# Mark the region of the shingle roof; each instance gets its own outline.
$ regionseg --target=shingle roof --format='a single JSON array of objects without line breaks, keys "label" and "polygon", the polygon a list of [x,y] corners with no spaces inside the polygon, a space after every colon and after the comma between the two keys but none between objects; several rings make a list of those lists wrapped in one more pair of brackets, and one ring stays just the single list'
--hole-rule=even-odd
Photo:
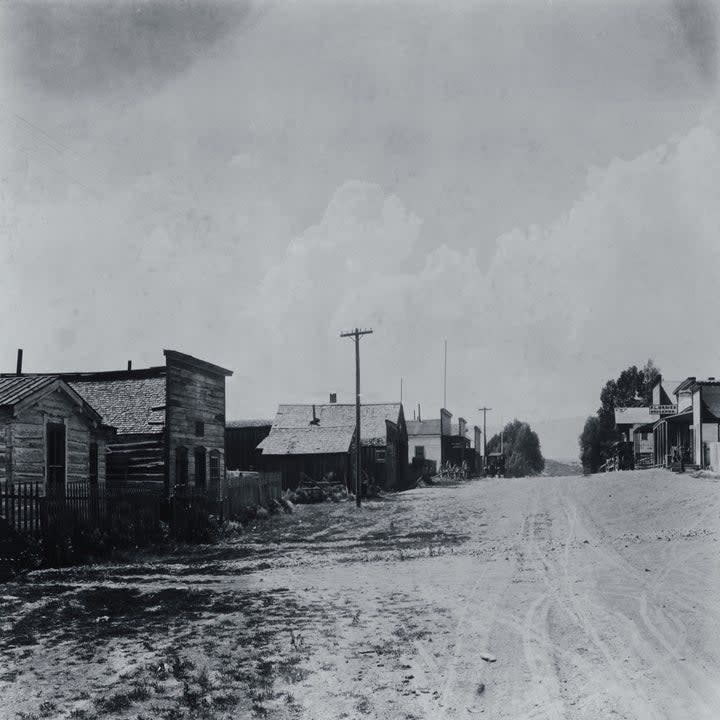
[{"label": "shingle roof", "polygon": [[[304,454],[348,452],[355,428],[355,405],[331,403],[318,405],[280,405],[269,435],[258,446],[266,454]],[[361,405],[361,436],[363,445],[385,445],[387,436],[386,419],[397,424],[402,407],[399,403]],[[313,424],[314,416],[318,422]]]},{"label": "shingle roof", "polygon": [[36,392],[52,384],[58,380],[58,376],[50,375],[36,375],[32,376],[18,376],[0,377],[0,406],[11,407]]},{"label": "shingle roof", "polygon": [[440,436],[441,432],[441,419],[429,419],[431,420],[411,421],[407,421],[407,431],[409,436],[430,435],[435,435]]},{"label": "shingle roof", "polygon": [[164,377],[147,377],[99,381],[89,380],[72,381],[68,384],[75,390],[93,407],[102,415],[104,422],[116,427],[118,434],[136,434],[159,433],[163,431],[165,419],[166,386]]},{"label": "shingle roof", "polygon": [[303,428],[273,428],[268,436],[257,447],[262,450],[264,455],[328,454],[349,452],[355,428],[341,427],[331,427],[323,428],[315,426]]}]

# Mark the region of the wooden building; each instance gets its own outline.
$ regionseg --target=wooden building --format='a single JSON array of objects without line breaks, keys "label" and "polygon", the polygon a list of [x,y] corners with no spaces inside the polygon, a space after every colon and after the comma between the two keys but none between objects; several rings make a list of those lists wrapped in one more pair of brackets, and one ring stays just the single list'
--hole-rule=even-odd
[{"label": "wooden building", "polygon": [[442,407],[439,418],[424,420],[420,419],[407,422],[408,432],[408,463],[416,462],[431,461],[435,463],[438,471],[442,464],[450,459],[450,450],[452,446],[452,413]]},{"label": "wooden building", "polygon": [[675,403],[651,408],[658,410],[660,417],[653,427],[655,446],[655,465],[669,467],[681,463],[699,468],[704,468],[710,466],[710,445],[720,441],[720,382],[712,378],[700,380],[693,376],[685,379],[674,388]]},{"label": "wooden building", "polygon": [[63,494],[67,483],[81,481],[102,486],[106,481],[105,445],[114,441],[114,429],[104,424],[101,416],[81,395],[58,376],[48,375],[16,376],[0,376],[0,483],[41,483],[46,491]]},{"label": "wooden building", "polygon": [[616,407],[614,413],[616,427],[620,435],[620,439],[617,444],[616,467],[623,469],[629,469],[651,462],[654,450],[652,424],[655,418],[648,406],[638,406],[636,407]]},{"label": "wooden building", "polygon": [[[280,405],[269,434],[260,444],[263,470],[282,473],[284,489],[295,488],[302,480],[321,481],[331,473],[350,490],[354,487],[355,405],[330,403],[321,405]],[[364,481],[387,490],[404,489],[407,485],[407,432],[402,405],[398,403],[361,405],[361,461]]]},{"label": "wooden building", "polygon": [[211,497],[218,497],[221,491],[225,468],[225,381],[233,372],[178,351],[164,350],[165,366],[104,372],[64,374],[63,378],[111,424],[117,428],[117,436],[108,446],[107,473],[108,483],[162,483],[167,494],[172,496],[177,488],[205,489]]},{"label": "wooden building", "polygon": [[[225,382],[231,371],[182,353],[165,349],[165,365],[148,368],[98,372],[64,373],[54,376],[25,374],[18,378],[30,384],[51,376],[61,389],[57,396],[80,399],[86,417],[113,427],[117,432],[105,442],[107,457],[100,465],[109,485],[131,484],[155,485],[171,496],[177,487],[204,489],[213,497],[221,491],[225,470]],[[69,476],[81,478],[79,467],[68,464]],[[0,376],[0,382],[12,379],[16,376]],[[99,449],[102,458],[106,455]]]},{"label": "wooden building", "polygon": [[258,470],[262,460],[262,452],[257,446],[269,435],[273,420],[236,420],[226,422],[225,435],[225,464],[227,470]]}]

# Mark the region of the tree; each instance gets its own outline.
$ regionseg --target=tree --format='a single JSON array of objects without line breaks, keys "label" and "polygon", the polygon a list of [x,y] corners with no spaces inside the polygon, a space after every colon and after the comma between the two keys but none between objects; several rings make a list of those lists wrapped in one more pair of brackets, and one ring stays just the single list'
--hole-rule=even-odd
[{"label": "tree", "polygon": [[620,438],[615,423],[615,409],[619,407],[646,406],[652,403],[652,387],[661,374],[650,358],[640,370],[634,365],[621,372],[617,379],[608,381],[602,389],[600,395],[601,405],[597,412],[597,418],[589,417],[579,438],[580,458],[586,471],[595,472],[611,455],[613,442]]},{"label": "tree", "polygon": [[[528,423],[516,419],[504,426],[502,444],[505,461],[506,474],[512,477],[519,477],[539,474],[544,469],[545,463],[542,453],[538,436],[530,427]],[[499,452],[501,445],[501,437],[497,433],[488,441],[488,453]]]}]

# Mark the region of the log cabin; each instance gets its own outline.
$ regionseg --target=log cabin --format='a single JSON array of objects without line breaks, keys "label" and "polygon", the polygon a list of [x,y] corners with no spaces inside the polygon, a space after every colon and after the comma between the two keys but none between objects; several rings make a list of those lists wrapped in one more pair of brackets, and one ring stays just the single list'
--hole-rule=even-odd
[{"label": "log cabin", "polygon": [[93,485],[103,486],[106,480],[105,446],[114,440],[114,429],[103,423],[101,415],[75,390],[57,375],[16,376],[0,376],[0,484],[39,483],[44,492],[64,493],[67,482],[89,481]]},{"label": "log cabin", "polygon": [[[105,472],[108,485],[148,485],[162,487],[167,497],[185,489],[200,490],[215,498],[220,496],[225,474],[225,382],[231,371],[192,356],[172,350],[164,350],[165,364],[153,367],[115,371],[63,373],[56,376],[74,397],[80,398],[84,405],[106,424],[115,428],[117,433],[105,442],[106,451]],[[46,376],[28,374],[21,377],[29,381]]]}]

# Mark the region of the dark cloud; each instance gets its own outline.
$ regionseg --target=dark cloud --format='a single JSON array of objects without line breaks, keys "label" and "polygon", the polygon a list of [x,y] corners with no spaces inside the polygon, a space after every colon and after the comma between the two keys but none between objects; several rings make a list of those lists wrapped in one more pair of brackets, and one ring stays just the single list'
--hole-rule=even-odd
[{"label": "dark cloud", "polygon": [[119,2],[73,0],[69,2],[13,2],[5,5],[3,11],[3,41],[11,45],[15,78],[47,92],[70,96],[102,94],[127,88],[140,89],[157,87],[183,70],[227,33],[251,20],[252,8],[249,1],[227,2],[182,2],[158,0]]},{"label": "dark cloud", "polygon": [[709,83],[714,84],[717,78],[718,62],[717,13],[716,7],[711,0],[673,0],[677,17],[682,28],[686,43],[694,58],[701,76]]}]

